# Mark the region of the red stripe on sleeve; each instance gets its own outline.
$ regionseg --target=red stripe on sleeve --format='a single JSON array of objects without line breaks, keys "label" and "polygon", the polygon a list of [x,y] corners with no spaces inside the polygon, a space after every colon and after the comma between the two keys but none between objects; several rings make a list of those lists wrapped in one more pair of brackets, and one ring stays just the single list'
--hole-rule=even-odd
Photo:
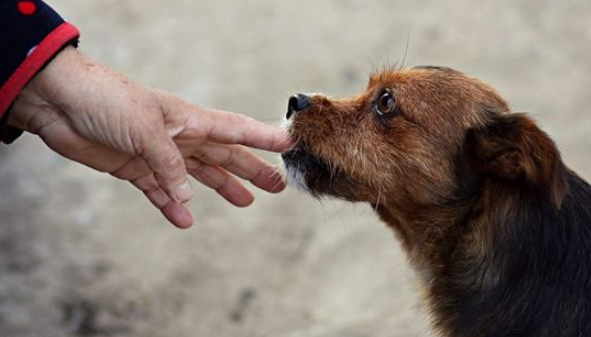
[{"label": "red stripe on sleeve", "polygon": [[80,33],[76,27],[68,23],[63,23],[48,35],[32,52],[16,70],[4,85],[0,89],[0,119],[29,82],[47,63],[51,59],[55,56],[55,54],[69,42],[78,37]]}]

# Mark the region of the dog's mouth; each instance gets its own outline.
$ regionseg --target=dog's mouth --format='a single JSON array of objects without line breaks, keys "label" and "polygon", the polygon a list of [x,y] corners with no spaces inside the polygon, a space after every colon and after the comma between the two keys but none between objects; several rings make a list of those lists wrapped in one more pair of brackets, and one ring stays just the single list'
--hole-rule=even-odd
[{"label": "dog's mouth", "polygon": [[285,164],[288,175],[288,180],[291,185],[304,190],[315,195],[321,194],[319,186],[324,185],[331,180],[331,171],[327,162],[319,157],[314,155],[304,148],[298,148],[282,154],[282,158]]},{"label": "dog's mouth", "polygon": [[281,155],[288,174],[288,180],[291,185],[301,189],[317,197],[328,195],[339,198],[350,199],[345,191],[351,187],[350,181],[340,168],[336,165],[321,157],[311,152],[304,146],[299,147]]}]

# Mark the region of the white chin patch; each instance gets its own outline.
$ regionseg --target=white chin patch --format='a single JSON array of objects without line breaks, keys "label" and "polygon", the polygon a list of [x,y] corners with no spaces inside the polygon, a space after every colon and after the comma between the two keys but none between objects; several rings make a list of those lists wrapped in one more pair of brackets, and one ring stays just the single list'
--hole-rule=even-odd
[{"label": "white chin patch", "polygon": [[292,166],[286,168],[286,176],[289,186],[296,188],[304,192],[309,193],[310,191],[307,185],[304,172]]},{"label": "white chin patch", "polygon": [[284,129],[287,133],[291,129],[292,123],[292,119],[284,119],[281,124],[280,127]]}]

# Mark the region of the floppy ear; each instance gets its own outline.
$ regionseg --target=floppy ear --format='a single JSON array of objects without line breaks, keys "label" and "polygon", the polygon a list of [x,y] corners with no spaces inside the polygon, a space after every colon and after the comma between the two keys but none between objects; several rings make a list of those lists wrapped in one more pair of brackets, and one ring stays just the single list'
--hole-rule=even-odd
[{"label": "floppy ear", "polygon": [[566,186],[560,154],[554,143],[545,132],[540,129],[533,120],[523,114],[494,115],[491,121],[484,126],[471,129],[467,133],[465,143],[465,149],[469,164],[477,172],[485,176],[493,177],[511,181],[526,183],[542,192],[550,193],[553,202],[559,207],[566,193]]}]

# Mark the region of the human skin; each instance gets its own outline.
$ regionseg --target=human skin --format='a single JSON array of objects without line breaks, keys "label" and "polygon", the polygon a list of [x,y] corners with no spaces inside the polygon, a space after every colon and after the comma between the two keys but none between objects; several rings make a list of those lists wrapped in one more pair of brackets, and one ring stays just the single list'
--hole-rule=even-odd
[{"label": "human skin", "polygon": [[203,108],[185,101],[169,93],[146,87],[91,60],[72,47],[68,47],[29,83],[12,107],[8,124],[39,136],[54,151],[67,158],[131,183],[143,192],[171,223],[180,228],[189,228],[194,222],[191,214],[184,204],[192,197],[193,192],[188,180],[188,175],[216,191],[231,203],[239,207],[246,207],[254,201],[252,193],[244,187],[238,178],[246,179],[259,188],[274,193],[282,191],[286,186],[276,167],[267,163],[249,151],[249,147],[282,153],[290,147],[289,137],[281,129],[261,123],[240,114]]}]

